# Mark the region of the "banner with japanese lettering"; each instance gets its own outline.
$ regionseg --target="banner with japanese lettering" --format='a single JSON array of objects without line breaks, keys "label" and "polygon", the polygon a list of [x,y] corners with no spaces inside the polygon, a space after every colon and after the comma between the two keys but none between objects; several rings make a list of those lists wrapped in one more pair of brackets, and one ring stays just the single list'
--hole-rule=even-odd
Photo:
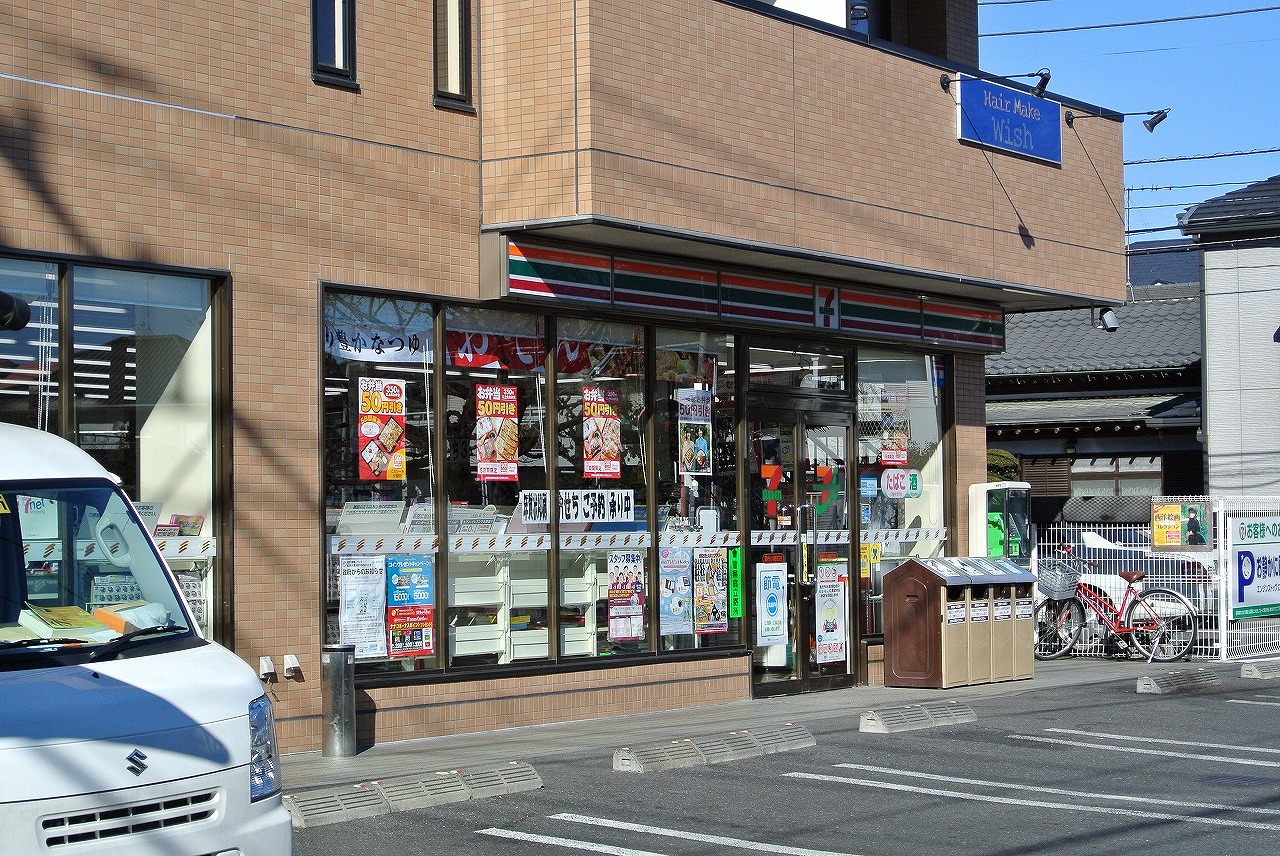
[{"label": "banner with japanese lettering", "polygon": [[357,417],[358,476],[361,481],[406,480],[405,453],[405,380],[361,377],[357,385],[359,397]]},{"label": "banner with japanese lettering", "polygon": [[708,476],[712,474],[712,464],[710,450],[712,419],[712,396],[710,390],[690,389],[676,389],[678,415],[679,453],[678,470],[681,475]]},{"label": "banner with japanese lettering", "polygon": [[630,641],[644,638],[644,584],[645,572],[642,555],[639,551],[609,551],[607,563],[609,584],[608,597],[608,638],[613,641]]},{"label": "banner with japanese lettering", "polygon": [[476,444],[476,477],[478,481],[518,481],[519,424],[518,419],[518,388],[514,386],[477,384],[475,388],[475,401],[476,417],[474,433]]}]

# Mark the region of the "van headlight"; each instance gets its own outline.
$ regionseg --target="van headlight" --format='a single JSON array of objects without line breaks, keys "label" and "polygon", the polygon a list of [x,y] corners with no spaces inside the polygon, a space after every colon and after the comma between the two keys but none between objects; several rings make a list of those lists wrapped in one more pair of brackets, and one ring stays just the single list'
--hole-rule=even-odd
[{"label": "van headlight", "polygon": [[272,707],[267,697],[263,695],[251,702],[248,707],[250,731],[250,794],[253,802],[278,794],[281,790],[278,750]]}]

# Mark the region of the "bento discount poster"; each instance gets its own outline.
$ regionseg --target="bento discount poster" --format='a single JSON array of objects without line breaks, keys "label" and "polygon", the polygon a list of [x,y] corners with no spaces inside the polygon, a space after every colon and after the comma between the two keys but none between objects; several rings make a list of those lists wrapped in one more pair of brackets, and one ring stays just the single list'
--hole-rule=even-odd
[{"label": "bento discount poster", "polygon": [[359,399],[357,424],[358,478],[365,481],[406,480],[405,457],[405,379],[358,378]]}]

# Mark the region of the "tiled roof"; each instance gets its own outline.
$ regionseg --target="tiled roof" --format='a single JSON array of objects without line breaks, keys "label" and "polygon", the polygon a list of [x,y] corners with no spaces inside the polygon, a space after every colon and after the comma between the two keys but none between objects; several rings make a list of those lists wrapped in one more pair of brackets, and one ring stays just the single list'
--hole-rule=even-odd
[{"label": "tiled roof", "polygon": [[1128,279],[1131,287],[1143,287],[1162,283],[1167,284],[1200,283],[1201,248],[1188,238],[1174,240],[1135,242],[1128,247]]},{"label": "tiled roof", "polygon": [[986,420],[989,427],[1011,426],[1032,424],[1051,425],[1091,424],[1102,422],[1133,422],[1169,424],[1171,420],[1183,421],[1191,420],[1197,425],[1199,418],[1199,396],[1178,393],[1160,395],[1004,401],[1000,400],[989,400],[986,405]]},{"label": "tiled roof", "polygon": [[1109,333],[1094,326],[1091,310],[1081,309],[1007,315],[1006,320],[1006,351],[986,358],[987,376],[1007,376],[1177,368],[1187,367],[1202,358],[1201,305],[1197,289],[1196,296],[1131,302],[1113,309],[1122,324],[1117,332]]},{"label": "tiled roof", "polygon": [[1280,231],[1280,176],[1275,176],[1208,200],[1190,208],[1179,215],[1180,227],[1185,234],[1200,234],[1205,232],[1224,231],[1234,232],[1264,230]]}]

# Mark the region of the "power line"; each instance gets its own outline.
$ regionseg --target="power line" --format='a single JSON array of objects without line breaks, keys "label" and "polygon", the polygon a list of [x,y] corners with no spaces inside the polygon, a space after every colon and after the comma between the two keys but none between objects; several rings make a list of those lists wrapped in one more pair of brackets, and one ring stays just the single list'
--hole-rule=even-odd
[{"label": "power line", "polygon": [[1047,34],[1116,28],[1227,17],[1263,12],[1280,11],[1280,6],[1270,6],[1250,9],[1136,21],[1111,23],[1081,25],[1068,27],[1034,30],[1012,31],[980,34],[979,38]]},{"label": "power line", "polygon": [[1124,166],[1174,162],[1215,159],[1219,158],[1276,153],[1280,152],[1280,148],[1270,148],[1231,152],[1226,152],[1210,154],[1191,155],[1128,161],[1123,162]]},{"label": "power line", "polygon": [[1172,190],[1200,188],[1211,188],[1233,186],[1245,186],[1249,184],[1256,183],[1251,181],[1238,181],[1236,182],[1225,182],[1159,186],[1135,187],[1125,187],[1126,192],[1136,192],[1155,191],[1160,192]]}]

